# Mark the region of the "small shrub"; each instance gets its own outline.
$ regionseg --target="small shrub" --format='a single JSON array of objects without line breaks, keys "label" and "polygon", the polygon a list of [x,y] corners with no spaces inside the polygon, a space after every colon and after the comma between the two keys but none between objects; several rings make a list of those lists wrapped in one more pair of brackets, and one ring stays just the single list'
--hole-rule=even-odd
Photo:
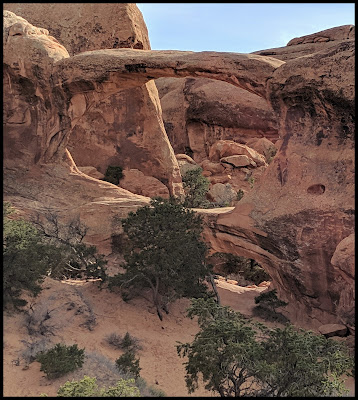
[{"label": "small shrub", "polygon": [[136,359],[133,351],[127,351],[121,356],[116,360],[116,365],[120,372],[134,376],[135,378],[139,377],[139,374],[141,369],[139,366],[139,359]]},{"label": "small shrub", "polygon": [[141,397],[166,397],[166,394],[161,390],[148,384],[143,378],[139,376],[139,377],[136,378],[135,383],[138,388],[139,388],[141,395]]},{"label": "small shrub", "polygon": [[244,191],[241,189],[239,189],[237,193],[236,200],[239,201],[243,198],[244,194]]},{"label": "small shrub", "polygon": [[105,337],[106,342],[114,347],[118,349],[121,349],[122,337],[119,335],[115,333],[111,333]]},{"label": "small shrub", "polygon": [[205,206],[209,202],[205,199],[209,188],[210,182],[207,178],[202,175],[202,168],[198,168],[189,170],[184,174],[182,178],[185,194],[184,207],[192,208],[196,208]]},{"label": "small shrub", "polygon": [[272,279],[268,273],[254,260],[241,256],[236,256],[232,254],[226,253],[217,253],[214,255],[224,260],[220,268],[221,272],[231,279],[235,279],[239,281],[243,278],[249,283],[251,282],[257,285],[264,281],[268,281]]},{"label": "small shrub", "polygon": [[39,340],[33,340],[30,342],[31,341],[21,340],[25,345],[27,347],[22,351],[21,356],[27,365],[28,364],[29,364],[35,361],[36,361],[37,356],[40,352],[44,352],[50,348],[50,343],[48,339],[44,338],[43,338]]},{"label": "small shrub", "polygon": [[126,333],[123,338],[119,335],[115,333],[109,335],[104,339],[108,342],[107,343],[117,348],[117,349],[128,350],[132,350],[133,352],[142,348],[139,344],[139,340],[131,335],[127,332]]},{"label": "small shrub", "polygon": [[262,293],[259,296],[255,297],[255,304],[262,304],[260,305],[266,307],[274,311],[275,311],[276,308],[285,306],[289,303],[287,303],[279,299],[278,298],[276,293],[278,293],[276,289],[270,291]]},{"label": "small shrub", "polygon": [[246,180],[249,182],[251,188],[253,188],[255,180],[255,178],[251,176]]},{"label": "small shrub", "polygon": [[58,343],[51,349],[45,352],[40,352],[37,356],[37,361],[41,363],[41,367],[40,370],[45,372],[48,379],[54,379],[64,375],[77,369],[78,368],[82,367],[84,360],[84,349],[78,349],[77,344],[70,346],[63,345]]},{"label": "small shrub", "polygon": [[118,166],[108,166],[104,177],[103,180],[109,182],[113,184],[118,185],[121,178],[122,179],[123,177],[123,171],[122,167]]},{"label": "small shrub", "polygon": [[139,389],[135,385],[134,379],[121,379],[117,382],[115,386],[110,387],[106,388],[99,388],[96,382],[96,378],[92,378],[88,376],[84,376],[83,380],[77,381],[73,380],[67,382],[62,386],[59,389],[57,393],[57,397],[140,397]]}]

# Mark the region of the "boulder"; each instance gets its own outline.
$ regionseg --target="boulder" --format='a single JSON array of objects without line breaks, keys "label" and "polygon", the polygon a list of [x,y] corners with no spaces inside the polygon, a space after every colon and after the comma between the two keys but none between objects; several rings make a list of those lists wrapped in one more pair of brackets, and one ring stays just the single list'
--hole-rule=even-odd
[{"label": "boulder", "polygon": [[252,165],[253,160],[248,157],[249,156],[243,155],[234,155],[232,156],[224,157],[220,159],[220,162],[223,163],[227,163],[233,165],[235,168],[244,167],[251,165]]},{"label": "boulder", "polygon": [[151,176],[145,176],[144,173],[136,169],[128,169],[123,171],[124,177],[119,181],[119,186],[133,193],[153,198],[154,197],[158,197],[169,198],[169,191],[167,187],[161,182],[157,179]]},{"label": "boulder", "polygon": [[208,178],[211,184],[214,185],[219,183],[223,184],[228,182],[231,181],[232,177],[232,176],[228,174],[225,174],[221,175],[209,176],[209,178]]},{"label": "boulder", "polygon": [[95,167],[91,166],[85,166],[83,167],[78,167],[79,170],[87,175],[97,179],[102,179],[106,176],[105,175],[99,172]]},{"label": "boulder", "polygon": [[347,335],[348,331],[347,327],[345,325],[339,324],[327,324],[320,326],[318,329],[321,334],[328,338],[330,337],[337,336],[343,337]]},{"label": "boulder", "polygon": [[249,140],[246,143],[247,146],[253,149],[265,157],[265,161],[269,164],[272,160],[277,151],[278,148],[273,142],[266,138],[260,138],[258,139],[254,138]]},{"label": "boulder", "polygon": [[219,163],[215,162],[210,162],[210,161],[206,159],[201,163],[201,167],[202,167],[204,171],[208,171],[212,173],[213,174],[218,174],[223,173],[225,169],[224,166]]},{"label": "boulder", "polygon": [[251,159],[259,166],[265,166],[267,165],[263,156],[253,149],[245,145],[236,142],[231,140],[219,140],[210,147],[209,157],[210,161],[218,161],[224,157],[236,155],[245,155]]}]

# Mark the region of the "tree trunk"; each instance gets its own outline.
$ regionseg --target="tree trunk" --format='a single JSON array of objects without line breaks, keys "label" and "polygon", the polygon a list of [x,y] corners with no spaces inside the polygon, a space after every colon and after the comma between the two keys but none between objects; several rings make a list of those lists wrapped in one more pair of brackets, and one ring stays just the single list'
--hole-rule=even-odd
[{"label": "tree trunk", "polygon": [[220,305],[220,299],[217,289],[214,279],[211,273],[209,276],[210,282],[212,286],[214,292],[216,296],[218,305]]}]

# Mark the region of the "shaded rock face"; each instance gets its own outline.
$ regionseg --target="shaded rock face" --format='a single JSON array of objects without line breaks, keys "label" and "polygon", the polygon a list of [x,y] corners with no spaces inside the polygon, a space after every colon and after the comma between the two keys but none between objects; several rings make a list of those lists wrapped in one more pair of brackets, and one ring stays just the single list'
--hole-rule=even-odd
[{"label": "shaded rock face", "polygon": [[[97,102],[79,119],[73,129],[67,145],[75,162],[79,166],[93,165],[103,174],[109,165],[138,169],[157,178],[169,187],[171,194],[181,195],[182,191],[181,177],[172,148],[167,138],[161,117],[161,113],[157,90],[153,81],[138,87],[128,89]],[[82,4],[78,3],[70,4],[48,4],[5,3],[3,7],[25,18],[32,23],[46,28],[64,45],[71,55],[90,50],[114,48],[150,49],[147,29],[141,13],[135,4],[122,3],[112,4]],[[73,98],[71,107],[80,109],[86,105],[81,98]]]},{"label": "shaded rock face", "polygon": [[[339,322],[353,327],[352,302],[354,295],[353,277],[345,262],[336,264],[341,242],[354,233],[354,40],[344,40],[325,50],[285,62],[265,56],[206,52],[202,53],[124,49],[96,50],[69,57],[65,49],[47,35],[11,13],[5,13],[4,24],[4,138],[7,148],[4,154],[4,197],[26,212],[43,209],[47,205],[62,212],[64,219],[76,215],[90,227],[88,241],[110,251],[110,237],[121,229],[113,224],[114,218],[149,202],[148,198],[133,194],[112,184],[98,180],[80,172],[66,148],[71,130],[89,107],[119,91],[139,87],[158,77],[190,76],[211,78],[226,81],[268,100],[279,121],[280,149],[251,192],[244,196],[234,210],[204,211],[207,223],[205,235],[215,251],[223,251],[255,259],[267,269],[281,298],[289,303],[291,320],[312,326]],[[159,107],[153,98],[152,106],[160,116]],[[23,110],[19,121],[15,115],[16,109]],[[26,136],[29,146],[24,146],[22,142]],[[345,279],[336,282],[337,275]]]},{"label": "shaded rock face", "polygon": [[[153,165],[158,165],[173,178],[167,180],[174,194],[180,192],[181,183],[175,182],[172,166],[177,164],[174,153],[169,145],[163,146],[166,137],[156,137],[158,124],[163,129],[158,98],[152,96],[148,86],[153,85],[152,79],[165,76],[202,74],[227,81],[263,96],[265,82],[281,61],[258,56],[230,55],[223,53],[205,53],[119,49],[91,51],[70,57],[66,49],[44,29],[35,27],[22,18],[9,11],[4,11],[4,142],[6,149],[4,153],[4,197],[28,216],[35,212],[41,213],[48,208],[57,213],[64,224],[77,216],[89,229],[86,239],[88,243],[97,245],[98,250],[108,255],[111,251],[111,237],[121,231],[113,222],[114,216],[124,217],[128,212],[149,203],[149,198],[134,194],[107,182],[100,181],[81,172],[77,167],[67,147],[71,132],[88,110],[113,94],[123,90],[141,88],[144,84],[148,94],[146,103],[153,113],[144,123],[148,128],[148,134],[144,136],[144,144],[152,150],[151,158]],[[60,64],[63,59],[69,59],[70,63]],[[237,64],[245,67],[237,71]],[[173,163],[165,163],[173,158]]]},{"label": "shaded rock face", "polygon": [[142,195],[148,197],[154,197],[159,196],[163,198],[169,198],[169,192],[167,187],[157,179],[151,176],[145,176],[142,172],[137,169],[128,169],[123,171],[124,176],[120,181],[119,186],[133,193]]},{"label": "shaded rock face", "polygon": [[278,138],[275,116],[267,101],[261,97],[240,88],[232,86],[228,83],[202,78],[186,78],[182,79],[172,78],[160,78],[155,81],[159,92],[163,113],[163,118],[167,133],[175,152],[180,153],[185,153],[193,157],[195,161],[200,162],[207,158],[210,147],[218,140],[233,140],[245,144],[248,139],[265,137],[276,142]]},{"label": "shaded rock face", "polygon": [[209,226],[217,231],[213,238],[212,232],[207,232],[213,247],[253,258],[260,262],[273,278],[273,285],[277,288],[279,297],[289,303],[290,318],[312,327],[327,323],[341,323],[354,327],[354,279],[350,265],[343,262],[337,267],[337,258],[332,258],[338,245],[354,231],[354,41],[336,41],[335,46],[306,57],[292,59],[275,70],[267,85],[267,96],[278,117],[280,134],[282,138],[281,145],[273,161],[266,170],[260,183],[252,192],[245,196],[231,213],[219,215],[216,221],[208,219]]}]

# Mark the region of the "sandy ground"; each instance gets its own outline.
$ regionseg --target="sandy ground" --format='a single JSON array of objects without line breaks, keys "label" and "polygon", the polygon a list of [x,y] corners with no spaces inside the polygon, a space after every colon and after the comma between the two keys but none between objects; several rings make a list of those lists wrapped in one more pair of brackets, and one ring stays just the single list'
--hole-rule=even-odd
[{"label": "sandy ground", "polygon": [[[191,341],[198,329],[196,322],[186,317],[186,310],[189,305],[188,299],[181,299],[170,306],[170,315],[165,315],[161,323],[154,310],[146,300],[140,298],[125,303],[118,294],[99,289],[96,282],[73,281],[61,282],[47,278],[43,285],[44,289],[33,303],[34,316],[44,315],[45,311],[50,311],[50,317],[44,324],[48,328],[44,335],[33,333],[31,338],[27,327],[28,321],[25,314],[4,315],[4,367],[3,380],[5,397],[22,397],[39,396],[42,392],[55,397],[58,388],[68,380],[82,378],[85,373],[97,376],[102,367],[88,361],[86,368],[51,381],[46,378],[37,361],[27,364],[23,357],[23,352],[30,347],[25,343],[46,341],[50,347],[59,342],[69,345],[77,343],[79,348],[85,348],[86,352],[99,354],[114,362],[123,352],[111,346],[104,340],[107,335],[113,333],[123,335],[127,332],[139,339],[142,348],[137,354],[140,359],[141,375],[150,385],[164,391],[167,396],[199,396],[212,397],[212,393],[205,390],[202,384],[192,395],[188,394],[185,383],[185,370],[182,358],[178,357],[175,346],[177,341],[184,342]],[[218,281],[218,289],[222,304],[230,306],[246,315],[250,315],[254,303],[254,299],[264,288],[246,288]],[[32,324],[35,332],[40,330],[40,325]],[[108,384],[105,377],[98,383]],[[353,394],[354,381],[350,386]]]}]

